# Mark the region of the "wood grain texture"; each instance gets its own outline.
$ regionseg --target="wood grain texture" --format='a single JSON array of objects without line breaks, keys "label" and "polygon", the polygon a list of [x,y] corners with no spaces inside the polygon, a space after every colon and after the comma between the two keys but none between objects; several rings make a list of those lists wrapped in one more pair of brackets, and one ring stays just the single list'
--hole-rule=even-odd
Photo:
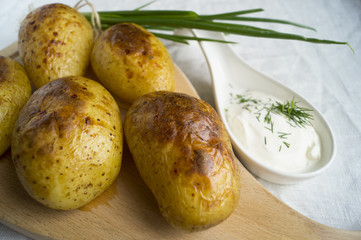
[{"label": "wood grain texture", "polygon": [[[0,222],[34,239],[187,239],[324,239],[361,239],[361,232],[340,230],[319,224],[301,215],[276,198],[259,184],[253,176],[241,165],[242,184],[240,201],[234,213],[226,220],[220,224],[208,230],[194,233],[186,233],[172,228],[161,216],[155,199],[138,174],[128,149],[125,144],[121,171],[115,183],[99,197],[80,209],[69,211],[52,210],[41,205],[29,197],[18,181],[12,162],[10,149],[0,159]],[[176,90],[195,96],[198,96],[192,85],[178,68],[176,74]],[[0,52],[0,55],[9,56],[14,59],[20,60],[16,50],[18,45],[14,44]]]}]

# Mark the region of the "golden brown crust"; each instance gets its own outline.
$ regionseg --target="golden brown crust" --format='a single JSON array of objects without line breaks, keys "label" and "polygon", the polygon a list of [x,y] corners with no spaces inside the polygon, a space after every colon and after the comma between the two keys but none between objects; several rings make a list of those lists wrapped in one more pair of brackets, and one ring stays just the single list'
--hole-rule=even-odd
[{"label": "golden brown crust", "polygon": [[78,12],[74,9],[64,4],[48,4],[36,9],[28,14],[21,24],[19,32],[19,53],[31,80],[37,89],[48,82],[58,78],[73,75],[83,75],[86,71],[93,42],[93,36],[92,29],[88,21]]},{"label": "golden brown crust", "polygon": [[[142,135],[145,141],[151,142],[156,139],[161,145],[170,142],[177,146],[185,145],[181,148],[182,154],[182,158],[176,163],[173,171],[176,173],[184,172],[191,175],[195,172],[202,175],[209,175],[213,170],[213,159],[206,150],[212,151],[215,150],[221,152],[219,153],[229,155],[228,143],[222,140],[227,137],[225,131],[221,126],[223,125],[220,119],[214,109],[204,102],[188,95],[179,93],[167,94],[164,92],[156,92],[145,96],[134,104],[129,114],[131,125],[143,127],[138,129],[140,135]],[[231,153],[229,160],[235,161]]]},{"label": "golden brown crust", "polygon": [[3,153],[10,145],[12,133],[15,123],[21,109],[29,98],[31,94],[31,87],[30,82],[27,76],[23,67],[17,62],[7,57],[0,56],[0,124],[0,155],[4,154]]},{"label": "golden brown crust", "polygon": [[7,58],[3,57],[4,56],[0,56],[0,82],[7,81],[5,80],[9,79],[10,71],[10,69]]},{"label": "golden brown crust", "polygon": [[127,114],[124,128],[129,148],[139,171],[144,180],[154,194],[164,217],[172,224],[191,231],[206,229],[224,220],[233,210],[238,202],[240,182],[237,160],[232,151],[229,139],[223,124],[214,109],[203,101],[185,94],[168,92],[156,92],[145,95],[133,103]]},{"label": "golden brown crust", "polygon": [[104,41],[108,41],[111,45],[115,52],[121,55],[136,54],[140,54],[145,56],[149,58],[152,54],[149,37],[152,35],[140,29],[133,24],[124,23],[122,24],[117,24],[110,28],[103,36]]},{"label": "golden brown crust", "polygon": [[58,209],[73,209],[82,206],[103,192],[114,180],[120,170],[122,151],[122,129],[119,110],[115,101],[107,90],[102,87],[99,83],[82,77],[68,77],[55,80],[35,91],[20,113],[13,136],[12,151],[14,165],[20,180],[27,192],[35,199],[47,206]]},{"label": "golden brown crust", "polygon": [[[40,91],[36,91],[30,100],[27,106],[18,121],[18,126],[27,126],[28,129],[34,129],[45,128],[49,131],[51,129],[58,132],[59,137],[63,137],[68,132],[72,130],[74,124],[75,118],[69,118],[69,115],[78,115],[83,114],[86,103],[95,97],[91,92],[84,90],[87,88],[71,80],[71,78],[64,78],[51,82]],[[57,110],[53,108],[54,101],[59,101],[61,104]],[[29,139],[29,141],[36,141],[36,139]],[[84,119],[84,125],[86,121],[86,116]]]},{"label": "golden brown crust", "polygon": [[106,30],[98,39],[95,44],[91,56],[91,61],[92,67],[100,82],[117,97],[127,103],[131,103],[139,97],[150,92],[164,90],[173,91],[175,87],[174,76],[174,68],[172,60],[167,50],[163,44],[159,39],[142,27],[131,23],[124,23],[114,25]]}]

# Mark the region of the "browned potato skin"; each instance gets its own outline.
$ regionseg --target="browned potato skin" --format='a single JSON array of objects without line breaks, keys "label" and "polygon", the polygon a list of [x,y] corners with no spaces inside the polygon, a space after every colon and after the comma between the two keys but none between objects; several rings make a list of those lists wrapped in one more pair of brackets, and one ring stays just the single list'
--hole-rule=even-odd
[{"label": "browned potato skin", "polygon": [[190,231],[195,231],[209,228],[219,223],[228,217],[235,208],[239,199],[240,179],[239,165],[232,151],[231,144],[223,124],[214,109],[206,102],[184,94],[163,91],[148,94],[135,101],[127,113],[124,128],[126,139],[138,170],[144,181],[153,193],[159,205],[160,211],[167,221],[177,227]]},{"label": "browned potato skin", "polygon": [[107,90],[98,83],[83,77],[68,77],[52,81],[35,92],[21,111],[13,132],[12,149],[12,156],[15,168],[20,181],[29,195],[41,203],[51,208],[65,210],[79,208],[101,194],[104,190],[108,188],[118,175],[121,165],[123,143],[122,128],[119,109],[115,101]]},{"label": "browned potato skin", "polygon": [[36,9],[27,15],[20,26],[18,46],[21,58],[30,79],[37,89],[49,82],[58,78],[74,75],[84,75],[89,63],[89,59],[93,43],[93,32],[90,24],[81,14],[71,7],[61,4],[49,4]]},{"label": "browned potato skin", "polygon": [[107,29],[99,38],[94,45],[91,57],[91,63],[93,69],[101,83],[111,92],[119,98],[126,102],[131,103],[138,98],[143,95],[150,92],[163,90],[172,91],[175,89],[174,73],[174,68],[172,60],[167,50],[161,41],[151,33],[136,24],[128,23],[124,23],[115,25]]},{"label": "browned potato skin", "polygon": [[12,132],[16,121],[18,116],[21,109],[29,98],[31,94],[31,85],[29,80],[24,69],[20,64],[15,61],[11,59],[6,57],[0,56],[0,124],[0,156],[10,147],[11,139]]}]

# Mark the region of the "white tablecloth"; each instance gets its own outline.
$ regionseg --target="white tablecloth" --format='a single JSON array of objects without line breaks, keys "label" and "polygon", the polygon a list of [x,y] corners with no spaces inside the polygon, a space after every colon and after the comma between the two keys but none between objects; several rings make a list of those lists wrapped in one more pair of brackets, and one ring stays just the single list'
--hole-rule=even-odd
[{"label": "white tablecloth", "polygon": [[[241,43],[233,46],[241,57],[254,68],[276,79],[304,96],[319,109],[331,125],[336,139],[336,158],[333,165],[322,175],[295,185],[278,185],[257,179],[273,194],[300,213],[316,221],[332,227],[354,230],[361,230],[361,57],[361,0],[291,0],[287,1],[239,0],[158,0],[146,9],[178,9],[193,10],[201,14],[215,13],[256,8],[264,8],[266,12],[254,14],[254,16],[286,19],[315,27],[319,32],[314,32],[284,25],[268,24],[256,24],[256,26],[270,27],[276,30],[303,34],[311,37],[326,38],[337,40],[348,41],[355,50],[355,55],[347,46],[319,45],[301,42],[253,38],[240,36],[228,37]],[[189,78],[202,98],[211,104],[214,103],[211,88],[211,82],[206,62],[197,44],[183,45],[165,41],[167,46],[175,62]],[[20,22],[26,15],[29,10],[50,2],[50,0],[0,0],[0,49],[4,48],[16,40]],[[147,0],[92,0],[97,10],[110,10],[133,9],[148,2]],[[26,239],[28,238],[0,224],[0,239]],[[61,1],[73,6],[77,1]]]}]

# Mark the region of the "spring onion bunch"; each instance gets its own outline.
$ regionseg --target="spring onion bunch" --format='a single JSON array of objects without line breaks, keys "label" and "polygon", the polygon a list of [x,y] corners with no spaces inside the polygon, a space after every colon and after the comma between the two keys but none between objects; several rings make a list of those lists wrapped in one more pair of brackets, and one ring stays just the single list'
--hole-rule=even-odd
[{"label": "spring onion bunch", "polygon": [[[242,24],[239,23],[250,22],[259,22],[285,24],[316,31],[311,27],[288,21],[276,19],[251,17],[245,15],[263,11],[261,8],[238,11],[209,15],[200,15],[193,11],[171,10],[143,10],[149,3],[134,10],[114,11],[102,11],[98,12],[101,23],[101,28],[104,30],[117,23],[135,23],[144,27],[158,37],[161,38],[183,43],[188,43],[189,40],[225,42],[219,40],[209,39],[173,34],[174,30],[180,28],[197,29],[221,32],[228,34],[233,34],[254,37],[279,39],[296,40],[314,43],[327,44],[346,44],[352,49],[350,45],[346,42],[304,37],[300,35],[281,32],[263,28]],[[92,13],[86,11],[83,15],[90,21]]]}]

